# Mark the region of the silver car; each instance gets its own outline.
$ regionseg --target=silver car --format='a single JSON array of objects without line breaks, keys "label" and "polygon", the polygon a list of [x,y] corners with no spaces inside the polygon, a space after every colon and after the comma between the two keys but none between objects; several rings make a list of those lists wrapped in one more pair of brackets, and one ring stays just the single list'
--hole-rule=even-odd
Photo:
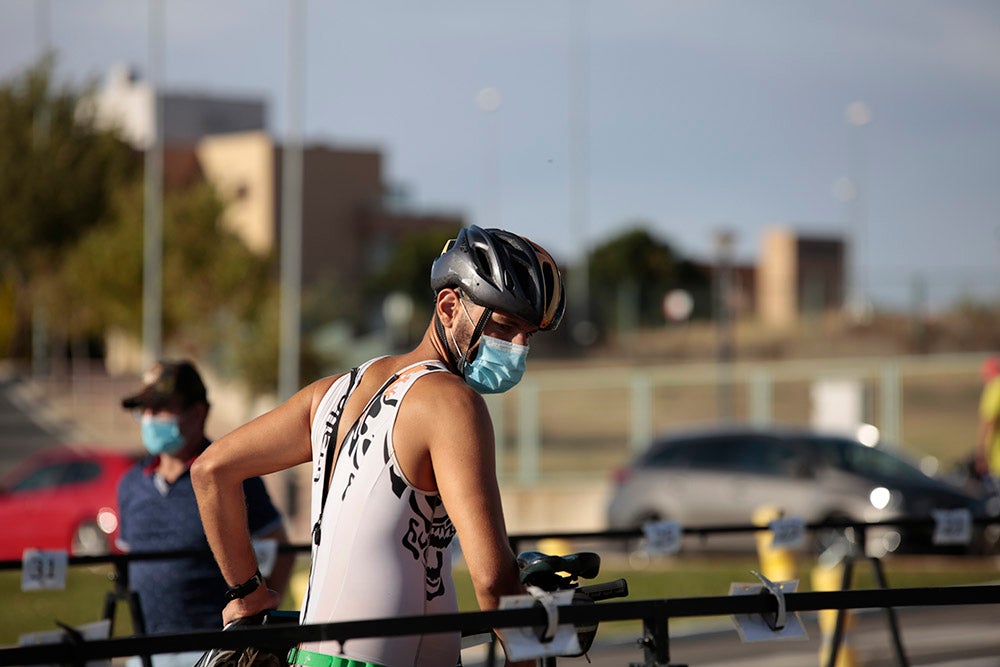
[{"label": "silver car", "polygon": [[[908,517],[930,518],[932,510],[969,508],[975,516],[982,513],[982,502],[954,486],[924,474],[918,467],[892,451],[864,445],[849,438],[794,429],[735,427],[673,434],[656,440],[649,449],[616,473],[616,486],[606,514],[611,529],[636,528],[651,520],[677,520],[683,527],[750,526],[755,509],[773,506],[813,524],[825,520],[880,521]],[[869,552],[883,552],[897,549],[926,550],[931,546],[933,526],[871,530],[867,533]],[[738,538],[734,535],[709,536],[706,548],[752,547],[752,533]],[[829,530],[815,535],[815,546],[822,549],[833,536]]]}]

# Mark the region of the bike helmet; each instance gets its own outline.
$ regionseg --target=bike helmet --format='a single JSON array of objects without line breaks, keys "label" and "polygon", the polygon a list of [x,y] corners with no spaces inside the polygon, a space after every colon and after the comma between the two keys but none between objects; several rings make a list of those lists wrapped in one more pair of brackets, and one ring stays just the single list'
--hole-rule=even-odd
[{"label": "bike helmet", "polygon": [[561,275],[555,262],[548,252],[528,239],[500,229],[483,229],[474,225],[461,230],[457,238],[448,242],[431,269],[431,286],[435,293],[445,288],[459,289],[474,302],[490,310],[516,316],[546,331],[557,328],[565,310],[565,295]]}]

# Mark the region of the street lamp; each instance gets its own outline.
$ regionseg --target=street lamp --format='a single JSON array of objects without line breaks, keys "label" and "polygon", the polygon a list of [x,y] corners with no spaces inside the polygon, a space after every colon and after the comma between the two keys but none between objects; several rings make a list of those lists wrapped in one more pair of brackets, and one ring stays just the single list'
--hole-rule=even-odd
[{"label": "street lamp", "polygon": [[849,138],[849,177],[838,182],[838,196],[850,205],[850,218],[852,241],[850,278],[851,282],[848,300],[848,312],[855,321],[861,323],[868,321],[871,315],[871,304],[868,293],[866,255],[867,244],[865,186],[866,159],[864,153],[864,141],[861,133],[863,128],[871,123],[872,117],[871,110],[864,101],[854,101],[846,107],[845,117],[848,124],[852,129]]},{"label": "street lamp", "polygon": [[715,289],[715,314],[718,338],[717,358],[719,375],[717,385],[718,389],[717,400],[719,417],[729,421],[733,416],[733,399],[732,366],[735,350],[733,320],[733,308],[734,296],[732,275],[733,271],[733,250],[735,243],[735,234],[732,230],[725,229],[715,232],[716,257],[716,266],[714,283]]},{"label": "street lamp", "polygon": [[[501,227],[500,192],[500,177],[497,121],[495,117],[486,119],[489,124],[484,134],[484,154],[483,199],[484,213],[493,223],[484,226]],[[489,116],[494,116],[502,104],[502,98],[499,90],[494,87],[485,87],[476,94],[476,105],[483,112]]]}]

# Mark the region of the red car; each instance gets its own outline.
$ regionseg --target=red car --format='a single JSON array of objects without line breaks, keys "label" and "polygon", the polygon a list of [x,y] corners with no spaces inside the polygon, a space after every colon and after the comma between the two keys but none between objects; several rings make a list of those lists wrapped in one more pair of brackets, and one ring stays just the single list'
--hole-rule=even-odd
[{"label": "red car", "polygon": [[113,545],[118,533],[117,486],[120,479],[137,458],[124,452],[90,447],[55,447],[30,455],[0,480],[0,560],[20,560],[26,548],[65,550],[71,555],[89,555],[116,551]]}]

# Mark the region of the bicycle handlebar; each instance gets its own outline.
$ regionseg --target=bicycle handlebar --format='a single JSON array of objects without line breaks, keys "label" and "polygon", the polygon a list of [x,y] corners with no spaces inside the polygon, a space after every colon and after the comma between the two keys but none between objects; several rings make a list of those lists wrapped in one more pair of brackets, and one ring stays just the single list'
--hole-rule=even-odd
[{"label": "bicycle handlebar", "polygon": [[628,587],[627,582],[623,577],[613,581],[577,587],[577,590],[586,595],[594,601],[599,601],[608,599],[628,596]]}]

